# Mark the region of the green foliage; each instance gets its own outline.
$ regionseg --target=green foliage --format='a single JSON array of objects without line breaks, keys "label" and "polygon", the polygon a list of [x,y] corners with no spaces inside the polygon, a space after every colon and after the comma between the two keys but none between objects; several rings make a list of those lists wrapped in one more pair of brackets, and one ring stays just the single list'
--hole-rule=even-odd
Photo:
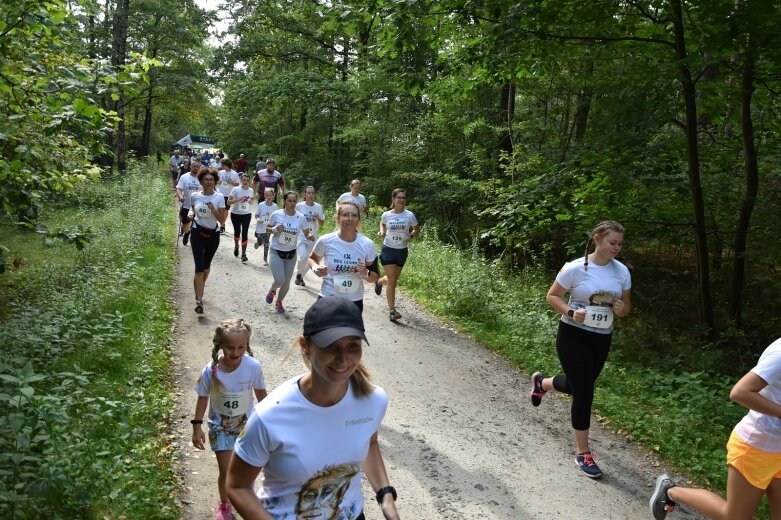
[{"label": "green foliage", "polygon": [[[77,199],[41,216],[45,224],[56,223],[66,229],[91,223],[94,235],[80,250],[58,242],[47,246],[32,233],[10,227],[0,228],[2,239],[15,245],[10,254],[25,260],[0,281],[5,298],[0,309],[0,344],[4,350],[0,367],[0,503],[0,513],[5,518],[179,518],[174,499],[177,488],[166,431],[173,405],[169,387],[170,353],[164,346],[168,344],[172,311],[168,299],[173,277],[171,269],[160,269],[161,265],[173,265],[170,190],[164,179],[132,165],[126,178],[80,188],[86,202],[81,208]],[[133,204],[144,211],[128,211],[127,198],[119,194],[133,194]],[[89,201],[103,201],[100,209],[93,208]]]}]

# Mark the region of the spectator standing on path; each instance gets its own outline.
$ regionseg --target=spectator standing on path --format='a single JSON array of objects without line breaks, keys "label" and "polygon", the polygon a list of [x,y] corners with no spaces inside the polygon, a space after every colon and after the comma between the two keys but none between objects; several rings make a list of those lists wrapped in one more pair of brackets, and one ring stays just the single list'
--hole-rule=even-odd
[{"label": "spectator standing on path", "polygon": [[324,222],[324,213],[322,205],[314,201],[315,195],[315,188],[312,186],[307,186],[305,190],[305,200],[297,204],[296,209],[306,217],[306,225],[310,233],[309,238],[305,238],[303,234],[299,234],[297,248],[297,256],[298,260],[295,284],[299,286],[305,286],[304,276],[309,269],[308,260],[317,237],[319,228]]},{"label": "spectator standing on path", "polygon": [[236,440],[254,411],[252,395],[260,402],[267,396],[266,386],[261,363],[254,358],[250,347],[251,327],[242,319],[222,320],[216,329],[212,341],[211,362],[204,367],[194,389],[198,396],[194,417],[190,422],[193,426],[192,443],[195,448],[203,450],[205,438],[201,425],[208,406],[208,428],[209,444],[218,462],[218,489],[220,500],[215,513],[216,520],[231,520],[233,516],[226,488],[226,476]]},{"label": "spectator standing on path", "polygon": [[375,294],[381,295],[383,285],[387,285],[386,299],[388,304],[390,321],[397,322],[401,317],[395,306],[396,287],[402,270],[408,257],[408,245],[420,232],[420,227],[414,214],[406,209],[407,198],[405,190],[398,188],[392,192],[392,201],[390,209],[382,214],[378,236],[384,236],[380,259],[386,274],[375,283]]},{"label": "spectator standing on path", "polygon": [[[577,445],[576,463],[583,473],[590,478],[601,478],[602,472],[595,461],[589,442],[591,411],[596,381],[607,359],[611,344],[614,317],[626,317],[630,312],[631,275],[626,266],[615,259],[623,246],[624,228],[615,221],[603,221],[596,226],[589,236],[584,257],[568,262],[560,271],[545,297],[551,307],[562,315],[556,340],[557,353],[564,373],[546,379],[539,371],[532,374],[532,388],[530,396],[533,406],[538,406],[546,392],[554,389],[572,396],[571,422]],[[595,251],[589,255],[588,250],[592,239],[596,245]],[[566,292],[570,294],[568,302],[564,299]]]},{"label": "spectator standing on path", "polygon": [[253,180],[253,186],[258,194],[260,193],[264,193],[266,188],[270,188],[274,189],[276,202],[277,193],[284,193],[285,187],[285,183],[283,175],[276,168],[276,164],[274,159],[271,158],[267,160],[265,168],[257,172]]},{"label": "spectator standing on path", "polygon": [[756,513],[763,495],[767,495],[773,519],[781,518],[781,339],[778,339],[765,349],[756,366],[739,380],[730,392],[730,399],[750,410],[734,428],[727,443],[727,463],[728,467],[727,500],[707,490],[681,487],[665,474],[658,477],[650,502],[651,511],[656,520],[663,520],[677,503],[685,504],[713,520],[750,520]]},{"label": "spectator standing on path", "polygon": [[360,194],[361,185],[361,181],[355,178],[350,184],[350,191],[344,193],[337,199],[336,204],[337,209],[342,202],[351,201],[357,205],[363,215],[366,215],[368,208],[367,200],[364,195]]},{"label": "spectator standing on path", "polygon": [[216,171],[210,169],[201,169],[198,179],[202,186],[202,190],[191,195],[191,204],[190,217],[194,220],[191,235],[191,246],[195,267],[193,283],[196,302],[195,312],[202,315],[204,311],[204,303],[203,296],[206,282],[209,276],[211,262],[219,246],[220,239],[219,232],[220,225],[224,225],[227,215],[223,195],[215,190],[215,186],[218,179]]},{"label": "spectator standing on path", "polygon": [[247,160],[245,159],[245,155],[242,153],[236,161],[235,165],[237,173],[246,173],[248,164]]},{"label": "spectator standing on path", "polygon": [[180,172],[180,168],[183,162],[183,158],[180,154],[180,149],[175,149],[173,155],[169,159],[169,171],[171,176],[172,184],[173,189],[175,190],[176,185]]},{"label": "spectator standing on path", "polygon": [[[243,518],[269,520],[276,518],[347,519],[365,520],[361,480],[364,473],[375,493],[385,520],[400,519],[395,504],[397,492],[390,484],[378,442],[378,430],[387,410],[388,400],[385,390],[371,383],[368,371],[362,362],[363,341],[367,341],[362,316],[356,306],[344,299],[331,297],[317,300],[305,313],[302,333],[292,346],[301,349],[304,362],[309,371],[282,384],[257,406],[235,448],[228,473],[227,490],[231,501]],[[255,481],[262,471],[264,476],[255,494]]]},{"label": "spectator standing on path", "polygon": [[[315,244],[308,263],[316,275],[322,278],[322,282],[319,296],[323,297],[335,295],[352,301],[362,312],[363,308],[364,282],[374,283],[378,280],[376,247],[372,241],[358,231],[360,224],[360,210],[351,200],[338,205],[337,214],[337,230],[320,237]],[[322,259],[325,265],[318,265]]]}]

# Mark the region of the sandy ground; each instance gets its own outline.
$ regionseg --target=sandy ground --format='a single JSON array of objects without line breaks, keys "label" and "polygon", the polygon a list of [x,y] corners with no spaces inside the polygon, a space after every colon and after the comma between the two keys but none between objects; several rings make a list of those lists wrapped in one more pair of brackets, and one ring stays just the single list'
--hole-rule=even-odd
[{"label": "sandy ground", "polygon": [[[567,399],[549,392],[539,408],[533,408],[528,400],[529,378],[500,357],[458,333],[402,295],[396,305],[404,318],[397,324],[389,323],[384,295],[378,298],[367,284],[364,317],[370,345],[364,349],[364,359],[378,384],[388,390],[390,406],[380,432],[380,441],[391,483],[398,489],[398,512],[405,519],[540,519],[651,519],[647,501],[656,475],[663,471],[653,458],[623,438],[595,426],[592,430],[592,446],[605,476],[596,482],[583,476],[574,464],[574,444],[569,428]],[[174,296],[180,308],[174,347],[177,356],[175,376],[178,392],[178,420],[174,430],[179,434],[180,470],[186,487],[182,497],[184,519],[211,519],[217,500],[217,463],[211,452],[195,450],[191,444],[191,424],[196,398],[193,387],[201,369],[210,360],[211,340],[216,323],[227,317],[244,317],[253,327],[251,345],[256,357],[262,362],[269,391],[288,378],[305,371],[298,354],[284,363],[280,361],[301,329],[304,312],[316,298],[319,282],[310,271],[306,276],[307,288],[293,286],[285,300],[287,314],[279,315],[262,299],[271,284],[270,270],[262,265],[262,249],[248,248],[249,263],[243,264],[232,255],[233,236],[223,235],[205,291],[205,315],[195,315],[192,285],[193,264],[190,248],[178,245],[178,281]],[[383,518],[365,478],[366,519]],[[689,519],[702,518],[680,509],[668,518]]]}]

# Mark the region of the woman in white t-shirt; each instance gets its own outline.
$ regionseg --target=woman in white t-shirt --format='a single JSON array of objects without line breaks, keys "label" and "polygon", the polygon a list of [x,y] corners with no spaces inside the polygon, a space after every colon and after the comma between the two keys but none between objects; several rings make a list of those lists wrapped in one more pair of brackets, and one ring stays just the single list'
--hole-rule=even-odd
[{"label": "woman in white t-shirt", "polygon": [[245,172],[240,175],[240,186],[234,187],[231,191],[227,203],[230,208],[230,217],[232,222],[234,233],[234,256],[239,257],[239,245],[241,239],[241,261],[245,263],[248,259],[246,255],[246,251],[248,242],[248,231],[252,216],[252,201],[254,197],[254,191],[249,185],[249,178]]},{"label": "woman in white t-shirt", "polygon": [[283,195],[283,209],[273,212],[266,226],[267,231],[272,234],[270,258],[269,262],[273,277],[273,283],[265,298],[266,302],[270,304],[277,298],[275,305],[277,313],[284,313],[283,299],[287,295],[296,264],[296,248],[298,235],[303,234],[307,239],[310,234],[306,225],[306,218],[296,210],[297,194],[291,190]]},{"label": "woman in white t-shirt", "polygon": [[191,235],[191,247],[195,265],[194,288],[196,303],[195,312],[201,315],[204,311],[203,295],[206,281],[209,275],[211,262],[218,248],[220,240],[219,231],[220,226],[224,226],[227,215],[224,198],[221,193],[215,190],[215,186],[218,179],[217,171],[210,169],[201,169],[197,177],[203,187],[202,191],[193,193],[190,197],[190,216],[193,220]]},{"label": "woman in white t-shirt", "polygon": [[[350,200],[339,205],[336,218],[337,230],[322,236],[318,239],[309,258],[309,264],[314,274],[322,278],[320,297],[336,295],[347,299],[355,303],[362,312],[363,308],[364,280],[373,283],[378,280],[376,247],[372,241],[357,231],[360,221],[360,211],[357,205]],[[324,265],[320,265],[320,260],[324,260]]]},{"label": "woman in white t-shirt", "polygon": [[392,201],[390,209],[382,214],[378,236],[384,236],[380,257],[385,273],[386,274],[375,283],[375,294],[381,295],[383,285],[387,285],[386,297],[389,309],[390,321],[395,322],[402,317],[396,309],[395,302],[395,295],[397,283],[408,256],[408,245],[420,232],[419,224],[414,214],[406,209],[406,191],[398,187],[392,193]]},{"label": "woman in white t-shirt", "polygon": [[361,185],[361,181],[355,178],[350,184],[350,191],[342,194],[336,201],[336,208],[338,209],[339,205],[344,202],[350,201],[356,204],[360,208],[361,213],[365,215],[368,210],[368,204],[364,195],[360,194]]},{"label": "woman in white t-shirt", "polygon": [[[378,431],[388,405],[387,395],[383,389],[371,384],[368,371],[362,362],[362,348],[366,337],[361,313],[355,305],[342,298],[326,297],[317,300],[305,314],[302,334],[293,345],[300,348],[308,372],[282,383],[256,407],[235,447],[227,477],[227,491],[233,506],[245,518],[269,520],[284,518],[316,518],[365,520],[361,481],[364,474],[375,492],[385,520],[400,519],[395,504],[396,490],[390,486],[378,440]],[[255,494],[255,482],[262,469],[263,477]]]},{"label": "woman in white t-shirt", "polygon": [[711,519],[720,520],[750,519],[754,517],[763,496],[767,495],[773,519],[781,517],[781,339],[777,339],[764,351],[755,367],[741,378],[730,392],[730,399],[750,410],[733,430],[727,444],[728,479],[727,484],[727,501],[708,490],[680,487],[666,474],[659,476],[649,504],[655,519],[662,520],[679,503],[689,506]]},{"label": "woman in white t-shirt", "polygon": [[266,187],[264,191],[264,200],[258,204],[255,214],[256,220],[255,235],[257,239],[254,248],[257,249],[263,244],[263,257],[264,265],[268,265],[268,254],[271,234],[267,231],[266,227],[271,216],[278,208],[277,204],[274,202],[275,192],[273,188]]},{"label": "woman in white t-shirt", "polygon": [[310,234],[309,239],[300,234],[298,238],[297,249],[297,272],[295,284],[299,286],[305,286],[304,276],[308,270],[308,260],[314,245],[314,241],[317,239],[319,227],[323,224],[325,218],[322,205],[314,201],[315,195],[315,188],[312,186],[307,186],[305,190],[305,200],[297,204],[296,209],[304,215]]},{"label": "woman in white t-shirt", "polygon": [[[615,259],[623,246],[624,228],[616,221],[603,221],[596,226],[589,236],[584,257],[567,263],[560,271],[545,298],[552,308],[562,315],[556,341],[557,353],[564,373],[546,379],[539,371],[532,375],[531,403],[537,407],[546,392],[554,389],[572,396],[571,423],[577,446],[576,464],[588,478],[601,478],[602,472],[595,462],[589,443],[590,418],[596,380],[605,364],[611,345],[614,317],[626,317],[631,309],[630,299],[631,277],[628,268]],[[587,253],[592,239],[597,244],[593,253]],[[569,292],[569,301],[563,298]]]}]

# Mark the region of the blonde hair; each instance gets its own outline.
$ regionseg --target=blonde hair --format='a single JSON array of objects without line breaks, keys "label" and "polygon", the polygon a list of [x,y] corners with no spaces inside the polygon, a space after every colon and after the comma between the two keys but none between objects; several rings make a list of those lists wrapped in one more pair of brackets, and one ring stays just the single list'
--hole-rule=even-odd
[{"label": "blonde hair", "polygon": [[590,234],[586,246],[584,256],[584,270],[588,271],[588,252],[591,241],[596,239],[596,237],[601,237],[606,235],[611,232],[616,232],[621,234],[625,233],[624,227],[618,222],[610,220],[605,220],[597,224]]},{"label": "blonde hair", "polygon": [[349,201],[344,201],[338,204],[337,210],[335,215],[335,219],[337,228],[339,227],[339,217],[340,219],[342,209],[346,206],[351,206],[355,208],[357,212],[358,216],[358,224],[355,229],[360,232],[361,222],[361,210],[359,206],[352,200],[347,200]]},{"label": "blonde hair", "polygon": [[215,330],[212,341],[213,345],[211,354],[212,360],[211,366],[212,378],[214,384],[212,388],[221,388],[222,386],[217,377],[217,366],[219,362],[218,354],[222,347],[226,343],[228,335],[243,333],[246,335],[246,350],[247,354],[254,357],[250,347],[251,328],[247,322],[241,318],[230,319],[222,320]]},{"label": "blonde hair", "polygon": [[[371,382],[371,374],[361,360],[356,369],[350,377],[353,392],[356,397],[365,397],[372,393],[374,386]],[[301,335],[294,340],[283,359],[282,362],[286,361],[297,347],[301,349],[302,358],[305,365],[311,372],[312,368],[311,359],[308,354],[308,350],[315,348],[320,348],[309,337]]]}]

